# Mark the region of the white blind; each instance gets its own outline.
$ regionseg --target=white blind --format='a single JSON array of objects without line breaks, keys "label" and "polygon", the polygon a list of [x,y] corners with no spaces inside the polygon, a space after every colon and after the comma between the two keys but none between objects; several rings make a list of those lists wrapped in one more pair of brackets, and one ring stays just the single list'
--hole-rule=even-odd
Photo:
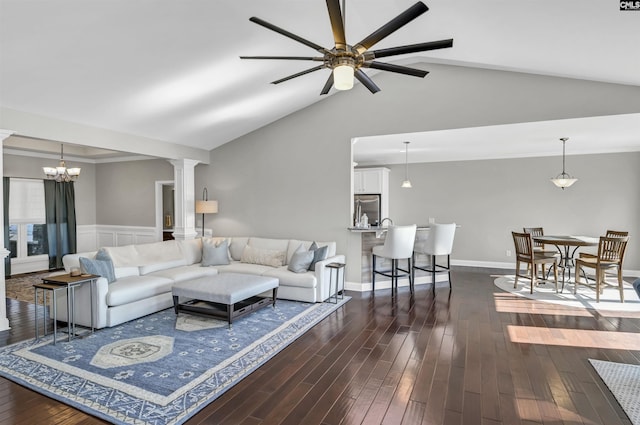
[{"label": "white blind", "polygon": [[44,184],[42,180],[35,180],[11,178],[10,183],[9,212],[9,220],[11,224],[26,223],[40,224],[45,222]]}]

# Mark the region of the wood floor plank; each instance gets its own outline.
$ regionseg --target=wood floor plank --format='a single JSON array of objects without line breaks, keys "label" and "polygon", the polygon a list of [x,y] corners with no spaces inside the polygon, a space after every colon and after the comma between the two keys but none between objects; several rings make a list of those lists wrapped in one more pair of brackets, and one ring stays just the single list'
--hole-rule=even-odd
[{"label": "wood floor plank", "polygon": [[[605,425],[631,425],[629,420],[609,390],[588,362],[589,358],[635,364],[640,364],[640,351],[629,343],[640,336],[640,317],[551,305],[501,292],[492,284],[496,271],[458,268],[453,271],[453,291],[445,284],[438,284],[435,298],[429,285],[418,285],[412,298],[407,288],[402,288],[393,297],[390,290],[380,290],[375,293],[347,293],[354,298],[189,420],[184,425],[206,424],[289,425],[301,423],[313,425],[394,424],[462,425],[467,424],[494,425]],[[92,425],[107,423],[0,377],[0,424],[24,425],[38,423],[62,425]],[[0,332],[0,345],[6,345],[33,337],[33,304],[6,299],[11,330]]]}]

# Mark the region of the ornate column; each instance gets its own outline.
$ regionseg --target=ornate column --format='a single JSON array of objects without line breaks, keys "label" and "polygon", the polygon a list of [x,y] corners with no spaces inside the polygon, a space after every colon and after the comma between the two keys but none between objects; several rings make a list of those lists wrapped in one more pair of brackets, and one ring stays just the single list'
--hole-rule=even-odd
[{"label": "ornate column", "polygon": [[[0,300],[3,300],[0,304],[0,331],[6,330],[10,328],[6,310],[6,292],[4,259],[10,254],[8,247],[4,247],[4,194],[2,189],[0,192],[3,196],[0,196],[0,275]],[[3,148],[2,141],[10,136],[13,132],[6,130],[0,129],[0,174],[4,176],[3,169]]]},{"label": "ornate column", "polygon": [[195,228],[195,167],[200,161],[188,159],[169,160],[174,167],[174,200],[175,204],[174,219],[174,230],[173,235],[176,240],[185,240],[194,239],[197,235]]}]

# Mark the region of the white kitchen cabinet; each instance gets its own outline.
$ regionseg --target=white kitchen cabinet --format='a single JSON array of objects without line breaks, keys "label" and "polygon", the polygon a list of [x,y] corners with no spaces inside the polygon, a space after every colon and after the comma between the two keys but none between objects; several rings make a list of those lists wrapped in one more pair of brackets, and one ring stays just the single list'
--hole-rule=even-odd
[{"label": "white kitchen cabinet", "polygon": [[379,168],[370,168],[354,169],[354,194],[382,194],[386,195],[388,192],[389,172],[388,168],[381,167]]}]

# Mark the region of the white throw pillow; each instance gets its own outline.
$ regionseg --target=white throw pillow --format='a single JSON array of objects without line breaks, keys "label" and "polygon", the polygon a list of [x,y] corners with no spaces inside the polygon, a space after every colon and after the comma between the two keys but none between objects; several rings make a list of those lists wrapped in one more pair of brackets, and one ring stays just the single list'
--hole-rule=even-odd
[{"label": "white throw pillow", "polygon": [[240,262],[246,263],[264,265],[274,267],[278,267],[283,266],[286,259],[286,251],[279,251],[257,248],[248,245],[244,248]]}]

